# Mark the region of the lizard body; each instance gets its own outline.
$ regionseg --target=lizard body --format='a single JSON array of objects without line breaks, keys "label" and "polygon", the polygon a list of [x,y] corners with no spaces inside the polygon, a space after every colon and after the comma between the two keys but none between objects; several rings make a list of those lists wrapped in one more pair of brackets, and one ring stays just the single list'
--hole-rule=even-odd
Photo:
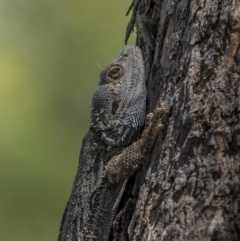
[{"label": "lizard body", "polygon": [[158,109],[147,115],[145,122],[145,126],[143,131],[146,107],[146,98],[147,94],[145,86],[144,65],[141,50],[135,46],[129,46],[124,49],[114,60],[103,69],[100,75],[99,85],[93,96],[90,128],[83,141],[79,161],[79,165],[73,186],[71,195],[65,210],[60,228],[59,241],[108,241],[112,224],[128,178],[134,173],[141,164],[143,158],[147,151],[153,144],[159,129],[158,121],[165,113],[169,113],[167,109]]}]

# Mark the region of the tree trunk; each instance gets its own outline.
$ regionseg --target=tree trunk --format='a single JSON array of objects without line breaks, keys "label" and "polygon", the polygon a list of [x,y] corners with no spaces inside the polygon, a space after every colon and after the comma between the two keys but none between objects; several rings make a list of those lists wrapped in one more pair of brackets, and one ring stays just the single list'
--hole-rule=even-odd
[{"label": "tree trunk", "polygon": [[148,112],[152,111],[156,106],[170,106],[171,114],[165,130],[159,135],[154,147],[143,164],[142,168],[131,178],[114,222],[111,240],[187,241],[218,240],[228,241],[240,240],[240,87],[240,0],[234,0],[145,0],[134,0],[130,8],[134,11],[127,30],[127,38],[135,25],[137,30],[137,44],[142,50],[145,59],[145,63],[148,94]]}]

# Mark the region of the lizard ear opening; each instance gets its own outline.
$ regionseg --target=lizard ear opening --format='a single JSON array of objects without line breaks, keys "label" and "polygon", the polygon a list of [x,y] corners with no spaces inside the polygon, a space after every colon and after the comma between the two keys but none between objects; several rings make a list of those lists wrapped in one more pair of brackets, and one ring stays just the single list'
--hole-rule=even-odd
[{"label": "lizard ear opening", "polygon": [[117,102],[113,102],[112,107],[112,114],[115,115],[118,108],[119,107],[119,103]]}]

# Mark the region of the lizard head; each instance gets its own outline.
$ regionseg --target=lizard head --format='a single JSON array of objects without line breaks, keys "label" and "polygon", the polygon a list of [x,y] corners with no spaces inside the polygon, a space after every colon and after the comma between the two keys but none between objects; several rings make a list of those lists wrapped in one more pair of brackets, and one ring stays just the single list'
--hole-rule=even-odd
[{"label": "lizard head", "polygon": [[127,145],[133,141],[138,136],[139,132],[143,126],[144,122],[146,103],[146,94],[144,70],[144,64],[141,51],[137,46],[128,46],[110,63],[103,69],[101,73],[98,87],[94,94],[92,102],[91,122],[91,126],[95,131],[100,132],[102,140],[109,146],[118,146]]}]

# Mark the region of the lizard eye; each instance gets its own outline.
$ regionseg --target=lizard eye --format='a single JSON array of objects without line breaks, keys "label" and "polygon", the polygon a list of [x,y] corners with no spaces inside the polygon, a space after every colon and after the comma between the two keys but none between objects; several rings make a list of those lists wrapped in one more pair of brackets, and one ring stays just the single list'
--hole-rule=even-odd
[{"label": "lizard eye", "polygon": [[119,65],[115,65],[111,67],[108,73],[108,76],[113,79],[118,79],[122,77],[123,73],[123,68]]}]

